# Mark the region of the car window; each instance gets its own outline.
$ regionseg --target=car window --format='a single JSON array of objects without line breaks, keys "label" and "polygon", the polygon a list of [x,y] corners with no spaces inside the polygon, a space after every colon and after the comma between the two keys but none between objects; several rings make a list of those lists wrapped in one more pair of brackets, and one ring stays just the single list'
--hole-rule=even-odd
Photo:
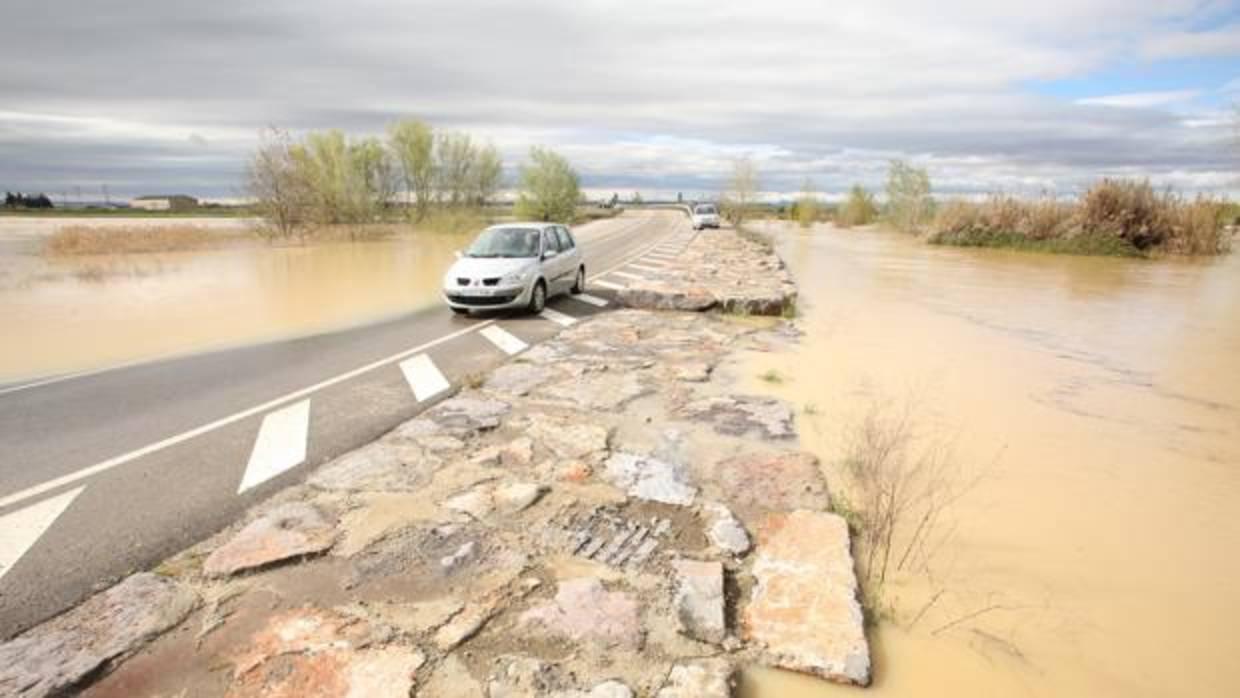
[{"label": "car window", "polygon": [[707,205],[697,206],[694,213],[707,215],[715,213],[715,207]]},{"label": "car window", "polygon": [[465,252],[468,257],[532,257],[538,254],[539,233],[537,229],[529,228],[506,227],[486,229]]},{"label": "car window", "polygon": [[559,251],[560,249],[559,241],[553,232],[554,228],[548,228],[543,231],[544,244],[543,248],[544,252],[553,251]]},{"label": "car window", "polygon": [[561,226],[556,228],[556,231],[559,241],[560,250],[564,251],[571,250],[575,245],[573,240],[567,229]]}]

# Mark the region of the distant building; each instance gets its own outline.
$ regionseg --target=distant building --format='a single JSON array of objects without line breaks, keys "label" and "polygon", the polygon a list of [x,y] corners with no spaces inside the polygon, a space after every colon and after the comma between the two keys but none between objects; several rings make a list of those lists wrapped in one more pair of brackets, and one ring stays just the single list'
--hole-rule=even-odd
[{"label": "distant building", "polygon": [[131,208],[155,211],[182,211],[197,208],[199,203],[196,198],[186,195],[152,195],[138,197],[131,200],[129,204]]}]

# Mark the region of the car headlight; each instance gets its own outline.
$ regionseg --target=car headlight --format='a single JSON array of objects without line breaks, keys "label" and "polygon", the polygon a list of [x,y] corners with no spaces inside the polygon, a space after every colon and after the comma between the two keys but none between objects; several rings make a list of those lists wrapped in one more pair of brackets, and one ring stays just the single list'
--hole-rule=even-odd
[{"label": "car headlight", "polygon": [[501,278],[501,285],[508,286],[523,284],[529,279],[531,272],[530,268],[527,268],[511,273]]}]

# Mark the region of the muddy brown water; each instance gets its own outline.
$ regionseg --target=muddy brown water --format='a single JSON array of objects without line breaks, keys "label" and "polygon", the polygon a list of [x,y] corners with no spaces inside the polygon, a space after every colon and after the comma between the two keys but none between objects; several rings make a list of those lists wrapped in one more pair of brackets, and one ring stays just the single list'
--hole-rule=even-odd
[{"label": "muddy brown water", "polygon": [[318,332],[364,323],[438,303],[441,276],[470,236],[420,234],[377,242],[271,246],[251,244],[194,252],[43,259],[36,239],[14,235],[0,244],[0,325],[9,329],[0,345],[0,382],[91,369],[147,359]]},{"label": "muddy brown water", "polygon": [[[954,459],[987,474],[951,511],[956,531],[934,561],[935,580],[909,575],[890,585],[887,596],[897,616],[870,633],[876,670],[872,696],[1233,696],[1240,690],[1240,515],[1240,254],[1208,261],[1141,261],[936,248],[884,231],[819,229],[808,234],[782,227],[780,249],[800,283],[803,341],[789,353],[755,354],[742,363],[749,387],[796,402],[804,444],[822,457],[829,478],[837,467],[845,437],[876,398],[916,405],[920,434],[950,442]],[[806,698],[863,694],[791,674],[757,669],[746,673],[742,693],[746,698]],[[911,629],[909,620],[939,590],[944,594]],[[758,378],[772,369],[783,383]]]}]

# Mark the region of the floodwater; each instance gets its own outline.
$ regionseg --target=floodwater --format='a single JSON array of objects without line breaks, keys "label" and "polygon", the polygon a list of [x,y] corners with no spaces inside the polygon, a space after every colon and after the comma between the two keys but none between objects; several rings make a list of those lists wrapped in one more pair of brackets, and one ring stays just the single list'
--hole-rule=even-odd
[{"label": "floodwater", "polygon": [[438,302],[440,282],[456,251],[468,244],[468,236],[421,234],[372,242],[273,246],[249,243],[230,248],[178,253],[79,257],[53,260],[40,257],[37,231],[0,240],[0,326],[6,328],[0,347],[0,383],[336,329],[403,313]]},{"label": "floodwater", "polygon": [[[751,389],[776,394],[797,403],[804,445],[819,454],[831,479],[850,429],[876,401],[914,406],[923,442],[947,443],[956,462],[978,482],[951,510],[947,541],[932,560],[933,576],[904,574],[885,593],[895,615],[870,631],[876,674],[867,692],[764,669],[747,671],[741,693],[747,698],[800,698],[848,696],[1089,696],[1094,697],[1235,696],[1240,689],[1240,421],[1240,253],[1209,261],[1143,261],[938,248],[882,231],[818,229],[808,234],[780,227],[780,249],[800,284],[803,338],[790,353],[755,353],[741,365]],[[938,598],[915,624],[911,619],[938,594]],[[758,379],[773,369],[783,383]]]}]

